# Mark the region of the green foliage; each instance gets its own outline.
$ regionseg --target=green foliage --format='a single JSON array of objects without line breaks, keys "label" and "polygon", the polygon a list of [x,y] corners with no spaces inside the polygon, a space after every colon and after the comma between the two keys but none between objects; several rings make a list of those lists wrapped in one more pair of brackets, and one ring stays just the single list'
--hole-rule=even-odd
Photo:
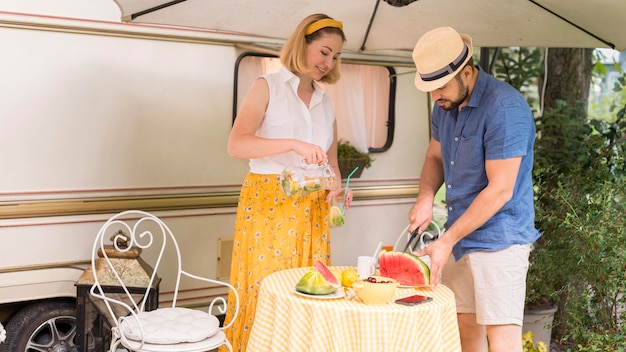
[{"label": "green foliage", "polygon": [[[589,108],[590,114],[594,119],[608,121],[614,121],[616,117],[623,116],[626,103],[626,74],[621,66],[616,62],[608,65],[619,74],[612,86],[612,93],[604,93],[599,103],[594,99],[592,99]],[[603,63],[607,59],[598,51],[596,53],[593,71],[593,81],[596,86],[600,86],[602,82],[608,80],[608,71],[607,66]]]},{"label": "green foliage", "polygon": [[351,145],[349,141],[343,140],[338,141],[337,153],[338,159],[365,159],[365,168],[369,168],[374,160],[374,158],[368,153],[364,153],[358,150],[352,145]]},{"label": "green foliage", "polygon": [[550,208],[544,207],[543,212],[539,214],[543,227],[545,239],[535,254],[532,273],[535,275],[549,273],[547,277],[541,276],[555,291],[549,295],[553,298],[567,299],[560,322],[565,325],[568,337],[579,343],[591,343],[584,340],[589,332],[609,333],[624,339],[626,334],[619,325],[620,316],[617,312],[626,309],[626,250],[623,245],[623,241],[626,236],[626,208],[624,204],[626,200],[626,190],[621,184],[608,180],[597,182],[595,172],[576,169],[578,176],[571,174],[563,177],[553,190],[544,190],[543,198],[550,198]]},{"label": "green foliage", "polygon": [[495,69],[494,76],[508,83],[524,94],[530,106],[533,107],[537,102],[537,78],[543,74],[543,69],[541,65],[542,50],[538,48],[527,48],[512,47],[508,48],[499,48]]},{"label": "green foliage", "polygon": [[580,351],[618,351],[611,346],[623,346],[626,334],[619,324],[620,314],[626,307],[626,253],[623,242],[626,237],[626,188],[623,183],[625,177],[624,170],[626,125],[623,116],[616,119],[615,123],[594,120],[588,121],[583,115],[582,106],[571,106],[560,101],[555,108],[536,119],[538,136],[536,140],[534,178],[536,193],[536,224],[542,235],[531,255],[531,265],[528,276],[528,291],[527,300],[529,304],[541,297],[546,298],[560,305],[556,323],[561,325],[565,337],[577,343]]},{"label": "green foliage", "polygon": [[508,48],[501,48],[498,53],[498,63],[495,67],[495,76],[500,79],[508,83],[520,91],[531,86],[531,84],[536,82],[537,77],[541,75],[543,71],[541,67],[541,50],[537,48],[527,48],[512,47]]},{"label": "green foliage", "polygon": [[582,343],[578,343],[576,351],[579,352],[626,352],[626,338],[622,335],[615,335],[595,330],[584,332],[580,339],[586,342]]},{"label": "green foliage", "polygon": [[608,168],[608,178],[622,181],[626,180],[625,160],[626,146],[626,119],[623,112],[626,107],[622,109],[615,122],[611,123],[603,120],[592,120],[588,123],[593,127],[594,132],[589,138],[589,147],[594,151],[593,158],[595,163],[599,163],[602,166]]},{"label": "green foliage", "polygon": [[588,138],[592,131],[591,127],[585,124],[584,106],[581,104],[573,105],[569,105],[562,101],[557,101],[557,106],[547,111],[541,116],[535,118],[538,137],[535,143],[535,159],[534,166],[535,170],[544,170],[548,168],[552,168],[551,173],[558,175],[569,170],[575,165],[580,165],[585,162],[586,156],[578,155],[587,142]]}]

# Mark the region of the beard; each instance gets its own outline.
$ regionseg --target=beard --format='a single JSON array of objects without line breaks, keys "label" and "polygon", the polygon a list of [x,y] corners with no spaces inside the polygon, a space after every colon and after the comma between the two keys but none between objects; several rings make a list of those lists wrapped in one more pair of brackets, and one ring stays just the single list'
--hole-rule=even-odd
[{"label": "beard", "polygon": [[457,79],[459,90],[459,96],[454,100],[444,100],[440,99],[439,101],[443,101],[449,103],[441,106],[441,108],[446,111],[450,111],[457,110],[460,105],[466,100],[469,94],[469,88],[467,85],[463,85],[463,82],[459,79]]}]

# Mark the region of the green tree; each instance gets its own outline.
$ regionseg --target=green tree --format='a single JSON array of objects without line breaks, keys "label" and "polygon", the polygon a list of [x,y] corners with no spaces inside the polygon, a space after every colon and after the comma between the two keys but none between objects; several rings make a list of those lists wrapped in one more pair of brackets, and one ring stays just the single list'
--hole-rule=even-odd
[{"label": "green tree", "polygon": [[[569,104],[574,104],[578,102],[584,102],[584,112],[586,114],[592,75],[593,71],[593,49],[571,48],[549,48],[543,65],[545,72],[545,82],[541,76],[539,82],[540,96],[543,96],[543,108],[546,110],[557,107],[557,100],[564,101]],[[545,86],[544,91],[540,88]]]}]

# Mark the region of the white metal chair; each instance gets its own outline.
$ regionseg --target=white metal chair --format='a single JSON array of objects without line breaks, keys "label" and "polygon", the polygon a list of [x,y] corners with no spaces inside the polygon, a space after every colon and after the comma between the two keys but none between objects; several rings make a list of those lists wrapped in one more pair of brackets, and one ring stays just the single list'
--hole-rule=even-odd
[{"label": "white metal chair", "polygon": [[[112,323],[112,336],[109,352],[115,352],[122,346],[126,349],[139,352],[202,352],[211,350],[224,345],[232,352],[232,346],[225,336],[223,330],[231,326],[238,314],[239,298],[233,286],[227,283],[191,274],[182,269],[180,252],[176,239],[165,223],[152,214],[135,210],[130,210],[118,214],[109,219],[101,228],[94,243],[92,255],[92,268],[95,282],[90,290],[90,295],[103,301]],[[232,291],[237,299],[236,306],[228,308],[226,299],[221,295],[211,301],[207,312],[176,306],[181,277],[200,280],[213,286],[223,286]],[[136,292],[131,293],[129,287],[135,287],[137,278],[124,273],[124,269],[108,254],[112,249],[123,254],[132,248],[156,253],[156,259],[152,265],[149,281],[142,297],[138,298]],[[175,286],[171,305],[148,311],[146,303],[156,279],[160,264],[175,265]],[[215,311],[225,315],[227,308],[236,310],[233,318],[221,326],[217,317],[210,313]],[[112,294],[106,292],[111,282],[122,288],[118,294]],[[176,262],[161,260],[167,247],[167,253],[175,253]],[[106,270],[100,270],[96,265],[106,265]]]}]

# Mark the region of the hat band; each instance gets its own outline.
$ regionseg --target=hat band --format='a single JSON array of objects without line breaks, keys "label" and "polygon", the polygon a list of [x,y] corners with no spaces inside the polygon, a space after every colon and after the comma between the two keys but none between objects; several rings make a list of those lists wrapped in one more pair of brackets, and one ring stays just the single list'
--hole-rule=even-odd
[{"label": "hat band", "polygon": [[305,35],[309,35],[323,28],[331,27],[336,28],[337,28],[343,32],[343,29],[342,22],[330,18],[326,18],[314,22],[310,25],[308,26],[306,30]]},{"label": "hat band", "polygon": [[464,42],[464,47],[460,55],[452,62],[446,66],[436,71],[429,73],[424,73],[426,74],[418,73],[423,81],[434,81],[438,79],[442,78],[452,73],[457,69],[458,69],[468,56],[469,52],[468,46]]}]

